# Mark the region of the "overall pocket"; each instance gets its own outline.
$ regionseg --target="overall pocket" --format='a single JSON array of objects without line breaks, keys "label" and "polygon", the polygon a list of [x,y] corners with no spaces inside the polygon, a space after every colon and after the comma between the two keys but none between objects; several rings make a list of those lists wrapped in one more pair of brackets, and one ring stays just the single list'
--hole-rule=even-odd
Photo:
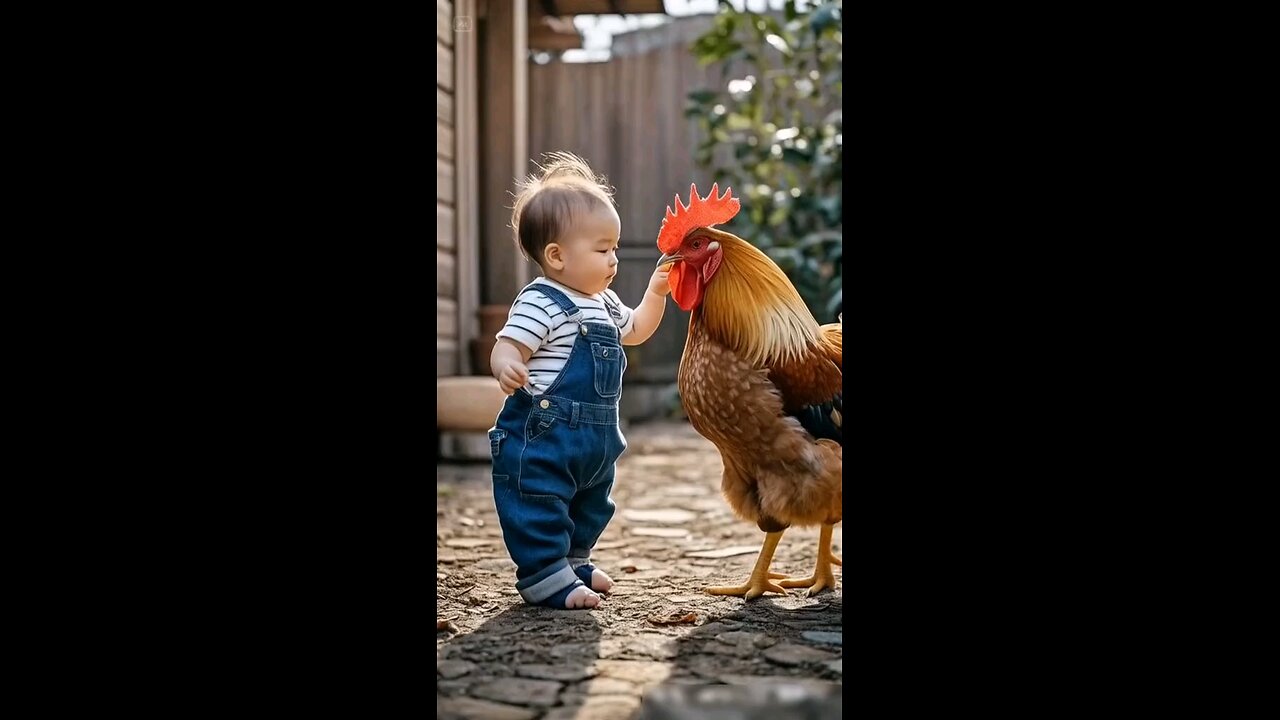
[{"label": "overall pocket", "polygon": [[526,436],[528,441],[532,442],[550,430],[559,419],[551,413],[535,412],[531,414],[526,426]]},{"label": "overall pocket", "polygon": [[491,449],[491,456],[496,460],[500,452],[500,448],[502,441],[506,437],[507,431],[495,428],[489,431],[488,435]]},{"label": "overall pocket", "polygon": [[591,346],[594,371],[594,383],[597,394],[605,398],[615,397],[619,394],[623,367],[623,352],[620,346],[593,342]]}]

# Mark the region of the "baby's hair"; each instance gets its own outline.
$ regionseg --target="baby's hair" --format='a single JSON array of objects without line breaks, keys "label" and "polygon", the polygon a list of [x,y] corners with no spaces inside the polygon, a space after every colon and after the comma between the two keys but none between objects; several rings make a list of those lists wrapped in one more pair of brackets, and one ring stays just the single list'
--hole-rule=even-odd
[{"label": "baby's hair", "polygon": [[546,246],[559,240],[576,215],[613,204],[613,189],[609,187],[604,176],[595,174],[584,159],[567,152],[553,152],[544,155],[544,164],[537,164],[541,172],[518,181],[512,218],[515,240],[525,257],[541,264]]}]

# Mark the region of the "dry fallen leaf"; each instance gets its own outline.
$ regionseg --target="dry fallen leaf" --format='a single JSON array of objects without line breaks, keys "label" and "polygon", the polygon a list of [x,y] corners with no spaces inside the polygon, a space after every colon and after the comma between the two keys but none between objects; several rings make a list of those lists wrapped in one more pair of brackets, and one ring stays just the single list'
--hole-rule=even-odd
[{"label": "dry fallen leaf", "polygon": [[663,615],[653,615],[648,618],[649,622],[659,625],[687,623],[694,623],[697,619],[696,613],[684,609],[680,609]]},{"label": "dry fallen leaf", "polygon": [[625,565],[621,567],[622,571],[626,573],[634,573],[639,569],[634,565]]}]

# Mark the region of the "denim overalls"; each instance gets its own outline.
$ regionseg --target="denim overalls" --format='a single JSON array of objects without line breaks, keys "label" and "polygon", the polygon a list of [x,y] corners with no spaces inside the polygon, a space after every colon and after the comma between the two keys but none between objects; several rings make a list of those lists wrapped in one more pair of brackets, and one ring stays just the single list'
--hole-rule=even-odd
[{"label": "denim overalls", "polygon": [[612,324],[582,321],[582,310],[560,290],[542,283],[527,285],[520,293],[539,292],[555,302],[579,328],[567,364],[544,394],[534,395],[525,387],[508,397],[493,429],[489,433],[493,465],[493,493],[505,543],[517,569],[517,589],[528,604],[545,603],[577,584],[579,577],[573,571],[588,562],[591,551],[616,509],[609,495],[614,479],[614,464],[627,446],[618,426],[618,407],[622,378],[627,362],[620,343],[619,329]]}]

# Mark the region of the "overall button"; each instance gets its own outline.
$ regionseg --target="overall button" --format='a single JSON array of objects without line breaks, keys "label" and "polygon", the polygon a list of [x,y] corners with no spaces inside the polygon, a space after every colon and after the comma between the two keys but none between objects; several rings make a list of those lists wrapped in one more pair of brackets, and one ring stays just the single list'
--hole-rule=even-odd
[{"label": "overall button", "polygon": [[608,357],[609,353],[609,349],[605,349],[601,352],[603,357]]},{"label": "overall button", "polygon": [[545,409],[549,408],[550,404],[547,400],[544,399],[539,402],[541,409]]},{"label": "overall button", "polygon": [[583,326],[580,326],[580,331],[582,335],[587,335],[588,333],[588,329],[585,325],[581,325]]}]

